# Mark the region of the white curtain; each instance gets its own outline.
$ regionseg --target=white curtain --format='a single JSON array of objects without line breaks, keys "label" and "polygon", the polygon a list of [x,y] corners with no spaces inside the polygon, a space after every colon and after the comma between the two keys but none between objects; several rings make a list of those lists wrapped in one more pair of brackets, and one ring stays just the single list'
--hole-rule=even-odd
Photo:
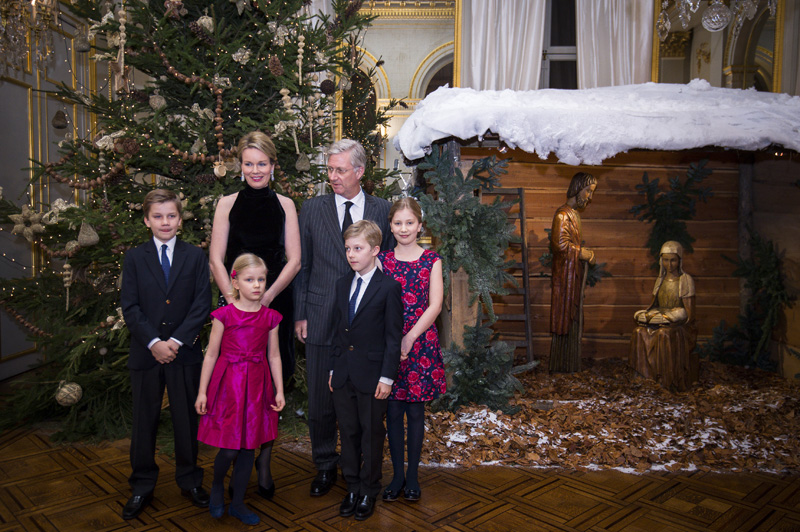
[{"label": "white curtain", "polygon": [[785,4],[783,55],[783,65],[781,86],[781,91],[796,96],[800,95],[800,2],[794,1],[786,1]]},{"label": "white curtain", "polygon": [[502,89],[525,90],[537,89],[539,85],[545,16],[545,0],[462,0],[461,81],[460,86],[481,90],[498,90]]},{"label": "white curtain", "polygon": [[576,33],[578,80],[578,89],[643,83],[651,80],[652,45],[654,28],[654,2],[647,0],[576,0]]}]

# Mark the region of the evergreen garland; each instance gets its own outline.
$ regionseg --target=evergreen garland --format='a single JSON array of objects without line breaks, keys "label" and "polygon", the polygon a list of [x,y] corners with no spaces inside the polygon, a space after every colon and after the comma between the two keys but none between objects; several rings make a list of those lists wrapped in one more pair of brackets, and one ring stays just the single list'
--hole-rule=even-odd
[{"label": "evergreen garland", "polygon": [[751,231],[750,245],[752,249],[752,258],[735,261],[725,256],[726,260],[738,263],[734,275],[745,279],[745,284],[751,295],[746,306],[745,314],[739,316],[738,324],[729,327],[724,320],[714,329],[712,338],[697,348],[700,356],[725,363],[750,366],[775,371],[775,361],[771,359],[770,341],[773,331],[778,324],[782,309],[793,306],[793,300],[784,285],[781,261],[780,256],[772,242],[761,238],[757,233]]},{"label": "evergreen garland", "polygon": [[662,190],[657,179],[650,181],[647,172],[644,173],[641,184],[636,185],[637,192],[645,196],[647,202],[633,207],[629,211],[642,221],[653,223],[647,244],[651,255],[654,259],[653,268],[658,269],[660,249],[665,241],[679,241],[687,252],[693,252],[692,243],[696,240],[689,234],[685,221],[690,220],[695,216],[697,200],[705,202],[713,195],[710,189],[698,187],[706,177],[711,174],[711,170],[704,168],[708,160],[703,160],[698,163],[691,163],[685,179],[683,183],[678,175],[670,179],[668,189]]}]

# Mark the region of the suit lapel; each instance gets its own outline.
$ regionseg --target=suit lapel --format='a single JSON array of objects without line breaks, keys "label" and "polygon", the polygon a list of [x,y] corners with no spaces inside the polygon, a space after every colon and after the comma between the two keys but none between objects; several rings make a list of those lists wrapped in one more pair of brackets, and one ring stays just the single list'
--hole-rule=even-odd
[{"label": "suit lapel", "polygon": [[336,210],[335,194],[330,194],[325,197],[320,215],[322,226],[329,236],[337,253],[345,262],[347,261],[342,238],[341,226],[338,220],[338,214]]},{"label": "suit lapel", "polygon": [[373,275],[359,304],[354,317],[354,321],[360,314],[362,309],[366,307],[369,302],[375,295],[378,291],[384,275],[378,269]]},{"label": "suit lapel", "polygon": [[165,294],[167,291],[167,287],[160,261],[153,239],[151,239],[145,246],[145,261],[147,266],[150,270],[152,276],[157,279],[158,285]]},{"label": "suit lapel", "polygon": [[177,240],[173,254],[172,262],[170,266],[169,284],[167,287],[167,292],[174,285],[175,281],[178,277],[181,270],[185,263],[186,257],[186,251],[185,247],[187,244],[180,240]]}]

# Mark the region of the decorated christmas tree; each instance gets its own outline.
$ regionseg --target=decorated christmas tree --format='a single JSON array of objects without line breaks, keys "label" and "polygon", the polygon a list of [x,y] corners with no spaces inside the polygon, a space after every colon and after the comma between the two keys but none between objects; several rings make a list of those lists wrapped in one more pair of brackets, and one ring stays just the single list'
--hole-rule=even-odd
[{"label": "decorated christmas tree", "polygon": [[[33,335],[46,360],[11,403],[14,413],[3,421],[6,425],[55,417],[64,418],[64,436],[112,438],[127,435],[131,393],[126,365],[129,337],[119,307],[120,270],[125,251],[149,238],[142,220],[141,203],[146,193],[157,186],[176,190],[185,203],[181,239],[207,248],[216,199],[241,187],[235,144],[242,135],[256,129],[271,134],[279,155],[273,188],[301,203],[325,178],[322,150],[334,137],[340,120],[336,105],[347,114],[348,106],[365,100],[363,94],[353,92],[351,80],[360,75],[360,58],[353,45],[372,19],[359,13],[361,0],[335,0],[331,17],[313,13],[303,0],[152,0],[99,1],[77,0],[65,7],[87,22],[95,60],[110,65],[110,92],[75,92],[64,85],[57,97],[86,108],[96,119],[94,128],[61,143],[58,161],[34,162],[34,180],[69,185],[77,194],[31,209],[2,200],[0,222],[14,223],[13,232],[31,242],[46,264],[34,278],[4,280],[0,285],[0,304]],[[352,122],[372,129],[352,128],[348,133],[369,145],[384,141],[375,131],[387,118],[373,109]],[[385,171],[375,169],[369,179],[381,186]]]}]

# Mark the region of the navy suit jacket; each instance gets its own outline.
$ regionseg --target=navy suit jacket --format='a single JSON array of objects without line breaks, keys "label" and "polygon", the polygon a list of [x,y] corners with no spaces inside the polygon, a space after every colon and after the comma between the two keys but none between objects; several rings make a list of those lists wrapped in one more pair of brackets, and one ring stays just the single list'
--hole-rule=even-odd
[{"label": "navy suit jacket", "polygon": [[203,350],[198,337],[209,316],[211,308],[211,292],[208,260],[203,250],[177,239],[173,254],[168,287],[165,281],[156,247],[152,238],[145,243],[128,251],[124,258],[121,293],[121,302],[124,320],[131,334],[131,342],[128,368],[138,370],[148,369],[158,364],[147,345],[154,337],[167,341],[171,336],[183,343],[174,362],[186,365],[202,363]]},{"label": "navy suit jacket", "polygon": [[[301,258],[301,268],[294,281],[295,307],[295,321],[308,320],[308,325],[306,342],[317,345],[332,345],[334,335],[333,312],[335,300],[333,286],[336,281],[351,270],[345,254],[344,243],[336,209],[335,198],[333,194],[311,198],[305,201],[300,212],[299,223],[302,253]],[[374,221],[382,231],[381,250],[392,249],[395,244],[394,238],[389,229],[388,213],[391,205],[388,201],[365,194],[364,219]]]},{"label": "navy suit jacket", "polygon": [[332,379],[331,384],[333,388],[341,388],[349,377],[358,392],[374,394],[381,376],[395,381],[400,360],[400,347],[402,336],[403,318],[402,289],[400,283],[385,275],[381,270],[377,269],[368,285],[354,316],[352,324],[348,324],[349,291],[355,274],[351,272],[338,280],[335,286],[335,341],[331,359]]}]

